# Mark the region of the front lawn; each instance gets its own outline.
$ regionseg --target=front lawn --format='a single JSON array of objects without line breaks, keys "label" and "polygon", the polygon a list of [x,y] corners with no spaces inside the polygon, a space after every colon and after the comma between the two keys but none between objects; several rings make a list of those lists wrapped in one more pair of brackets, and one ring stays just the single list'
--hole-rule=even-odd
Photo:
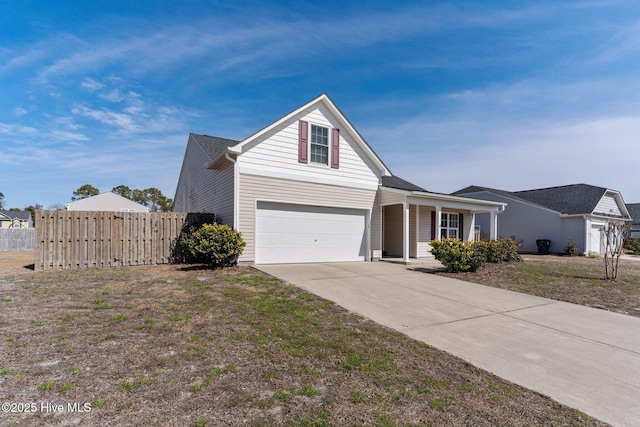
[{"label": "front lawn", "polygon": [[[356,425],[389,426],[544,426],[605,425],[575,410],[481,370],[457,358],[346,311],[332,303],[285,284],[247,266],[215,271],[175,266],[152,266],[39,272],[29,271],[0,275],[0,388],[4,402],[14,403],[15,412],[0,412],[0,424],[12,426],[61,425],[95,426],[112,425],[215,426],[228,425],[275,426],[345,426]],[[27,413],[23,404],[36,404],[34,412]]]},{"label": "front lawn", "polygon": [[604,260],[597,258],[555,256],[542,256],[528,255],[519,263],[487,264],[474,273],[437,273],[444,275],[486,285],[602,309],[640,317],[640,262],[621,260],[618,280],[614,282],[605,280]]}]

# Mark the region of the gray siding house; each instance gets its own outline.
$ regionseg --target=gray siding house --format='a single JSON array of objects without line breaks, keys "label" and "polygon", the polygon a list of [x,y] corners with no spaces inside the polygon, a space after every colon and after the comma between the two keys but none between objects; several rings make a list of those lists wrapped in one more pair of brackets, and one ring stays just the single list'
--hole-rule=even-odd
[{"label": "gray siding house", "polygon": [[634,203],[632,204],[626,204],[627,209],[632,219],[631,227],[629,237],[634,238],[640,238],[640,203]]},{"label": "gray siding house", "polygon": [[[195,134],[189,136],[174,199],[173,211],[214,213],[218,221],[233,227],[242,233],[246,246],[239,262],[261,264],[303,262],[366,261],[387,257],[399,257],[407,264],[411,258],[430,256],[430,241],[441,236],[446,236],[470,240],[474,238],[475,214],[485,213],[494,220],[504,208],[504,203],[434,193],[394,176],[368,144],[327,95],[323,94],[307,103],[243,140],[235,140]],[[495,237],[497,229],[489,227],[487,235]]]},{"label": "gray siding house", "polygon": [[[513,237],[521,244],[520,253],[534,253],[538,251],[537,240],[550,240],[549,252],[554,253],[563,253],[569,241],[575,243],[583,254],[595,253],[603,254],[604,242],[602,236],[602,228],[611,220],[630,220],[629,213],[619,192],[611,189],[584,184],[570,185],[513,192],[478,186],[471,186],[451,194],[467,197],[504,202],[509,205],[498,218],[499,237]],[[481,232],[487,229],[489,219],[479,214],[476,218],[476,224]]]},{"label": "gray siding house", "polygon": [[2,210],[4,211],[0,211],[0,228],[33,228],[33,221],[31,213],[28,211],[6,211]]}]

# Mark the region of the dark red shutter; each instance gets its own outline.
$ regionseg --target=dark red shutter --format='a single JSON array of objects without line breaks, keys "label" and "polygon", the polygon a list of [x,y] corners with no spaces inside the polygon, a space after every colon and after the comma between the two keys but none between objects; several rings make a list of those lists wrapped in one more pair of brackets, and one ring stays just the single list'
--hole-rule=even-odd
[{"label": "dark red shutter", "polygon": [[299,123],[299,130],[298,153],[298,163],[308,163],[308,122],[300,120]]},{"label": "dark red shutter", "polygon": [[461,212],[459,215],[459,229],[458,231],[460,240],[464,240],[463,232],[464,232],[463,218],[463,214]]},{"label": "dark red shutter", "polygon": [[339,129],[336,128],[332,128],[332,140],[331,163],[331,167],[338,169],[339,167],[339,142],[340,136]]},{"label": "dark red shutter", "polygon": [[437,212],[433,211],[431,213],[431,238],[432,240],[436,240],[437,239],[436,234],[436,213]]}]

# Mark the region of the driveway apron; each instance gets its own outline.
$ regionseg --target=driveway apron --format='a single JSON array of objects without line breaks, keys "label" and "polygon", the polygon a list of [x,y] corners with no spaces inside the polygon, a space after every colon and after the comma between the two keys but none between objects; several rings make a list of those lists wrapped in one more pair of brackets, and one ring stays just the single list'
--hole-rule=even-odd
[{"label": "driveway apron", "polygon": [[640,318],[633,317],[476,284],[426,273],[421,267],[383,262],[348,263],[261,265],[256,268],[336,303],[345,308],[435,347],[444,350],[503,378],[551,397],[555,400],[615,426],[640,426]]}]

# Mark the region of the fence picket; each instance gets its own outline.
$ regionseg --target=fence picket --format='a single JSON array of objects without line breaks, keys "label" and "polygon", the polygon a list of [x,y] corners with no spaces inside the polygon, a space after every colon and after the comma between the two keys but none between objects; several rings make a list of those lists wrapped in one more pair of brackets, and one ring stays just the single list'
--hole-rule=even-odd
[{"label": "fence picket", "polygon": [[36,229],[8,229],[0,228],[0,251],[20,251],[33,250],[35,247],[36,233]]},{"label": "fence picket", "polygon": [[[123,266],[171,263],[173,255],[172,251],[185,223],[198,224],[215,221],[214,215],[209,213],[191,213],[161,212],[139,213],[112,212],[52,211],[37,211],[36,230],[31,230],[33,243],[30,249],[35,248],[36,270],[83,268],[98,266]],[[1,233],[0,243],[4,242]]]}]

